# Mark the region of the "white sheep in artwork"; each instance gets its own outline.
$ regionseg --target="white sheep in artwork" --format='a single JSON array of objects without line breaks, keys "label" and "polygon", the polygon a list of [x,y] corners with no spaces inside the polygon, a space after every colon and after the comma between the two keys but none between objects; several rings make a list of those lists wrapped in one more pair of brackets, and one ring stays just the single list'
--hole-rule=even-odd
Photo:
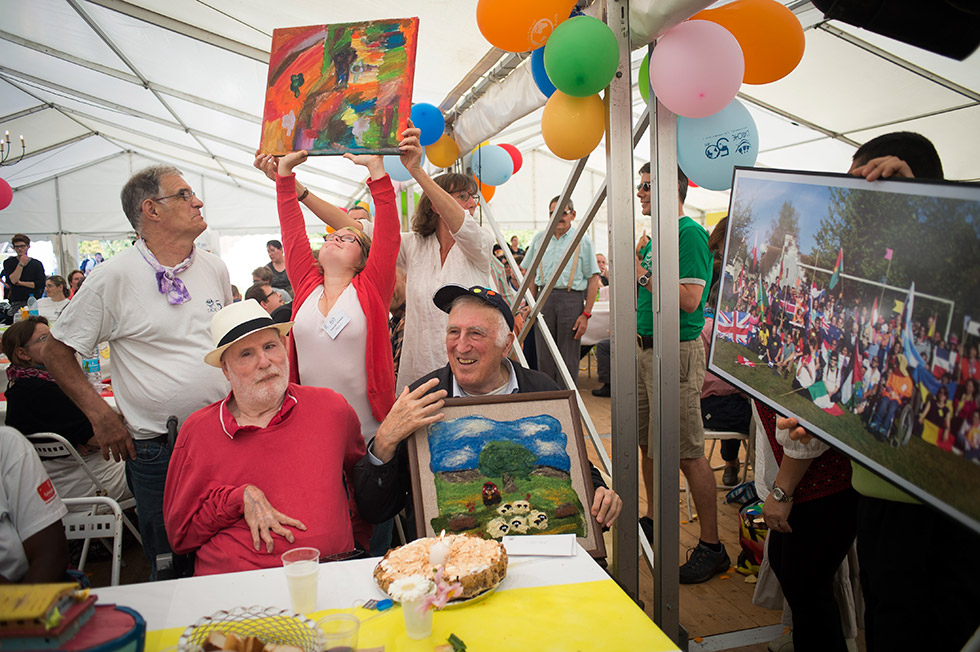
[{"label": "white sheep in artwork", "polygon": [[548,519],[546,513],[536,510],[532,510],[527,517],[529,526],[536,529],[541,530],[547,529],[548,525]]},{"label": "white sheep in artwork", "polygon": [[510,531],[512,533],[524,534],[527,533],[528,527],[527,519],[523,516],[512,516],[509,521]]},{"label": "white sheep in artwork", "polygon": [[526,514],[531,511],[530,502],[522,500],[520,501],[515,501],[512,503],[514,514]]},{"label": "white sheep in artwork", "polygon": [[494,518],[486,524],[486,531],[495,539],[499,539],[508,534],[510,527],[504,519],[500,518]]},{"label": "white sheep in artwork", "polygon": [[496,508],[497,513],[505,517],[509,516],[513,511],[513,505],[510,503],[504,503]]}]

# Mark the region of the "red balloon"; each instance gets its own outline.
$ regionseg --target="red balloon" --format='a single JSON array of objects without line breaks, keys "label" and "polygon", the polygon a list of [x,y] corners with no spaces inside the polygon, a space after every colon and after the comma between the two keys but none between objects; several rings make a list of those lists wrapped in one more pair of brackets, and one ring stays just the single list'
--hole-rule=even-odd
[{"label": "red balloon", "polygon": [[518,172],[522,165],[523,160],[521,152],[514,146],[509,144],[500,144],[499,146],[506,150],[510,155],[513,161],[514,167],[514,173]]},{"label": "red balloon", "polygon": [[0,178],[0,210],[5,209],[11,203],[13,194],[11,186],[4,179]]}]

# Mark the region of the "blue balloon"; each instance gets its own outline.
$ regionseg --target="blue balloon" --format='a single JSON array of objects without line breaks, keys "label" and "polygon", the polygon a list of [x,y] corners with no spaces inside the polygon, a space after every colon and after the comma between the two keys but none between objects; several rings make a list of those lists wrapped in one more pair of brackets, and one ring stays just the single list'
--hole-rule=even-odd
[{"label": "blue balloon", "polygon": [[733,168],[737,166],[750,167],[755,164],[759,150],[759,136],[757,127],[751,115],[742,103],[736,99],[716,114],[703,118],[677,117],[677,133],[678,163],[687,176],[697,185],[712,190],[726,190],[731,188],[733,179]]},{"label": "blue balloon", "polygon": [[556,89],[548,77],[544,65],[544,53],[545,47],[543,46],[532,52],[531,59],[531,68],[533,80],[539,89],[545,96],[550,98]]},{"label": "blue balloon", "polygon": [[411,119],[415,127],[421,130],[420,142],[423,147],[433,144],[438,141],[443,134],[445,127],[445,120],[438,108],[431,104],[425,103],[416,103],[411,110]]},{"label": "blue balloon", "polygon": [[[396,155],[387,155],[383,157],[383,163],[386,171],[393,180],[401,182],[411,181],[412,176],[405,166],[401,163],[400,156]],[[425,159],[424,150],[420,162],[424,165]]]},{"label": "blue balloon", "polygon": [[499,186],[506,182],[513,175],[513,160],[508,152],[498,145],[483,145],[472,154],[471,165],[473,173],[483,184],[491,186]]}]

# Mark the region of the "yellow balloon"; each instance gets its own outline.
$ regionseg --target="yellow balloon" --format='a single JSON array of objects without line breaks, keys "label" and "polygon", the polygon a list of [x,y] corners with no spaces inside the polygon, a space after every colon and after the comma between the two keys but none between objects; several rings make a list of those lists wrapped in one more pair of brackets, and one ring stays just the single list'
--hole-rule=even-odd
[{"label": "yellow balloon", "polygon": [[447,134],[443,134],[439,140],[425,148],[426,155],[431,163],[437,167],[442,168],[446,168],[451,166],[455,162],[459,155],[459,150],[458,146],[452,138]]},{"label": "yellow balloon", "polygon": [[604,134],[605,124],[605,116],[603,100],[598,94],[586,97],[573,97],[556,90],[548,101],[542,114],[541,129],[545,143],[554,155],[566,160],[577,160],[589,155],[600,142]]}]

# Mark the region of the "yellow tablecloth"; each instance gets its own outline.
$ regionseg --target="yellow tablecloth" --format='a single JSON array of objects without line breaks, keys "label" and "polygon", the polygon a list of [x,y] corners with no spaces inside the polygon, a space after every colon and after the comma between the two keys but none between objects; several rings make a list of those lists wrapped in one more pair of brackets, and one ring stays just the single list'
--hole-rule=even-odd
[{"label": "yellow tablecloth", "polygon": [[[598,581],[500,591],[477,603],[435,612],[433,620],[433,634],[428,640],[414,641],[406,637],[400,605],[375,618],[376,612],[357,608],[355,614],[364,622],[360,631],[359,648],[384,647],[385,652],[419,652],[432,650],[436,645],[445,644],[451,632],[466,643],[468,652],[495,652],[523,650],[539,652],[608,651],[631,651],[644,650],[654,652],[678,649],[611,579]],[[172,628],[148,632],[145,650],[152,652],[175,646],[184,628]],[[308,615],[314,619],[344,610],[323,610]]]}]

